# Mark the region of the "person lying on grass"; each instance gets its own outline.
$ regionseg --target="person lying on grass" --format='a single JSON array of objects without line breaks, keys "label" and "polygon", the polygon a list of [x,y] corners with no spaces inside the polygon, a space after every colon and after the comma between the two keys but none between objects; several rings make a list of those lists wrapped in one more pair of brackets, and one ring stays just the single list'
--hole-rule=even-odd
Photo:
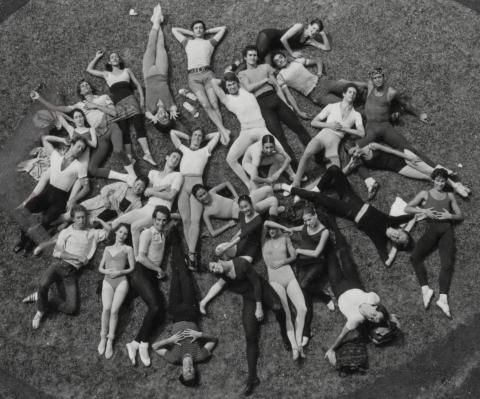
[{"label": "person lying on grass", "polygon": [[388,327],[393,322],[399,328],[399,322],[395,315],[389,313],[383,305],[381,305],[379,296],[373,292],[366,292],[359,276],[357,266],[350,252],[350,247],[345,238],[339,229],[334,217],[329,217],[329,226],[333,231],[335,239],[335,247],[340,259],[340,264],[338,260],[329,259],[328,265],[329,281],[334,294],[338,302],[338,308],[347,320],[345,325],[333,344],[326,352],[325,357],[332,365],[336,364],[335,350],[339,347],[343,339],[350,331],[354,330],[363,323],[369,322],[371,327],[375,326],[377,327],[384,326]]},{"label": "person lying on grass", "polygon": [[189,387],[197,385],[199,380],[198,373],[194,366],[195,363],[203,362],[209,358],[219,339],[207,335],[200,330],[198,323],[200,316],[199,308],[195,293],[195,289],[191,273],[186,266],[185,257],[180,245],[175,245],[172,252],[171,269],[171,280],[169,296],[169,311],[173,318],[173,335],[168,338],[160,340],[152,344],[153,349],[168,362],[182,366],[182,371],[178,380],[184,385]]},{"label": "person lying on grass", "polygon": [[[37,311],[32,321],[32,329],[38,329],[41,321],[49,310],[55,310],[70,315],[76,313],[79,307],[78,282],[79,270],[88,264],[96,250],[98,243],[106,239],[111,229],[109,225],[99,219],[94,220],[102,225],[103,229],[93,229],[88,226],[88,212],[82,205],[74,205],[71,210],[71,216],[73,220],[73,224],[60,232],[53,254],[55,260],[43,274],[40,279],[38,290],[24,299],[24,303],[37,301]],[[55,283],[60,289],[59,295],[49,298],[50,286]]]}]

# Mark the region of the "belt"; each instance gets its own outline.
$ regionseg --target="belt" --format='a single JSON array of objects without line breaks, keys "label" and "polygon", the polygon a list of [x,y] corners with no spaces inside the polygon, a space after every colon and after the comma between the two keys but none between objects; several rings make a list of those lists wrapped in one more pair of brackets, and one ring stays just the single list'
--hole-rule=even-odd
[{"label": "belt", "polygon": [[211,67],[209,66],[202,66],[204,67],[193,68],[188,70],[188,73],[195,73],[209,71],[211,70]]},{"label": "belt", "polygon": [[360,210],[355,217],[355,223],[357,223],[358,224],[366,212],[368,210],[369,206],[368,204],[363,204],[363,205]]}]

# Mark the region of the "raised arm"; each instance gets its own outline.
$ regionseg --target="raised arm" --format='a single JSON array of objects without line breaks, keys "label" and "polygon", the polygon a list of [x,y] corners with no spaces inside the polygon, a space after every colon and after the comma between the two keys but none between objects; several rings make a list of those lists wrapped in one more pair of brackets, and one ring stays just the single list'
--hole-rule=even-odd
[{"label": "raised arm", "polygon": [[208,148],[209,153],[212,153],[214,149],[218,143],[220,138],[220,133],[216,132],[212,133],[211,133],[205,136],[205,139],[208,140],[207,146]]},{"label": "raised arm", "polygon": [[322,38],[322,43],[312,38],[309,38],[306,42],[306,44],[322,50],[325,51],[329,51],[331,50],[331,46],[328,37],[324,31],[323,29],[320,33],[319,31],[319,33]]},{"label": "raised arm", "polygon": [[328,229],[325,229],[322,233],[319,242],[314,250],[312,250],[297,248],[296,252],[299,254],[310,257],[316,258],[320,256],[325,247],[329,237],[329,233]]},{"label": "raised arm", "polygon": [[49,156],[50,156],[55,149],[52,143],[58,143],[63,144],[68,146],[68,142],[65,138],[57,137],[59,136],[48,135],[44,135],[46,136],[42,136],[41,141],[42,141],[42,145]]},{"label": "raised arm", "polygon": [[67,132],[70,138],[72,138],[75,131],[74,127],[67,122],[63,115],[57,115],[58,120],[62,126]]},{"label": "raised arm", "polygon": [[292,232],[291,228],[289,228],[283,225],[278,223],[271,220],[266,220],[263,225],[265,229],[266,228],[276,228],[281,230],[285,232],[286,233],[290,233]]},{"label": "raised arm", "polygon": [[181,146],[183,145],[181,141],[182,139],[187,141],[191,138],[186,134],[184,133],[174,129],[173,128],[170,132],[170,137],[172,142],[175,147],[175,148],[180,149]]},{"label": "raised arm", "polygon": [[232,194],[235,200],[238,198],[238,194],[230,181],[226,181],[226,182],[221,183],[211,189],[210,190],[211,193],[217,193],[225,188],[227,188]]},{"label": "raised arm", "polygon": [[216,27],[207,29],[205,33],[208,34],[214,34],[213,38],[217,43],[222,39],[225,34],[227,30],[227,27],[225,26],[219,26],[221,27]]},{"label": "raised arm", "polygon": [[291,48],[288,42],[288,40],[298,33],[303,31],[304,29],[304,25],[300,23],[296,23],[284,33],[280,39],[280,40],[284,47],[289,53],[292,57],[297,58],[301,57],[303,55],[299,52],[294,52]]},{"label": "raised arm", "polygon": [[95,56],[92,60],[88,65],[85,71],[94,76],[104,78],[104,80],[107,75],[107,71],[102,71],[95,69],[95,67],[98,61],[103,57],[104,53],[104,52],[100,50],[98,51],[97,51]]},{"label": "raised arm", "polygon": [[63,112],[67,112],[67,113],[72,111],[76,108],[75,107],[69,106],[65,106],[55,105],[51,103],[42,97],[39,93],[35,91],[31,91],[30,93],[30,97],[35,101],[37,100],[50,110],[54,111]]},{"label": "raised arm", "polygon": [[183,42],[187,39],[189,39],[185,36],[193,36],[193,31],[178,27],[173,27],[172,29],[172,33],[176,40],[181,43],[183,44]]}]

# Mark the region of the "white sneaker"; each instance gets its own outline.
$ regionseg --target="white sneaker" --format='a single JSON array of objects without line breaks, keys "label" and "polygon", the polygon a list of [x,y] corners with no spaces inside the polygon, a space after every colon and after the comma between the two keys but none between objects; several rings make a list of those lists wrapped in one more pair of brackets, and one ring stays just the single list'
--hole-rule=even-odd
[{"label": "white sneaker", "polygon": [[157,166],[157,164],[154,160],[151,154],[152,153],[145,153],[143,157],[143,161],[144,160],[154,166]]},{"label": "white sneaker", "polygon": [[440,300],[439,299],[436,303],[436,304],[444,313],[448,318],[451,318],[451,315],[449,307],[448,302]]},{"label": "white sneaker", "polygon": [[425,293],[422,293],[423,299],[424,308],[427,309],[429,306],[433,295],[433,291],[430,287]]},{"label": "white sneaker", "polygon": [[292,187],[293,186],[285,183],[282,183],[281,185],[281,189],[289,193],[291,192]]},{"label": "white sneaker", "polygon": [[41,321],[43,317],[43,313],[39,311],[38,310],[34,317],[32,321],[32,328],[36,330],[37,328],[38,330]]},{"label": "white sneaker", "polygon": [[127,178],[127,184],[131,187],[133,187],[134,184],[137,179],[137,176],[133,174],[129,174]]},{"label": "white sneaker", "polygon": [[148,350],[149,346],[149,343],[147,342],[141,342],[139,346],[139,352],[140,358],[143,364],[148,367],[151,363]]},{"label": "white sneaker", "polygon": [[21,301],[24,303],[29,303],[36,302],[38,299],[38,294],[39,293],[35,292],[26,297]]},{"label": "white sneaker", "polygon": [[327,303],[326,307],[327,305],[328,310],[333,312],[334,310],[335,312],[335,305],[333,300],[331,300]]},{"label": "white sneaker", "polygon": [[133,366],[134,365],[136,364],[136,354],[139,348],[139,343],[135,341],[133,341],[131,342],[126,344],[127,352],[128,352],[128,356]]}]

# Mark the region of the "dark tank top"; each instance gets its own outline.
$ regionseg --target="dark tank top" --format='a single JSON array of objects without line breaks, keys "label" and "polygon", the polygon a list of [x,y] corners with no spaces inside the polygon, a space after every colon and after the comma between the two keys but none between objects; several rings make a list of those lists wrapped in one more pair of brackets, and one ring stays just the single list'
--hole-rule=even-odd
[{"label": "dark tank top", "polygon": [[386,153],[382,151],[378,150],[373,150],[371,159],[362,158],[365,165],[372,169],[377,169],[390,171],[398,173],[402,169],[407,165],[404,159],[395,155]]},{"label": "dark tank top", "polygon": [[[325,229],[325,227],[321,229],[316,233],[312,235],[308,235],[307,227],[308,226],[304,225],[301,231],[301,240],[299,246],[300,249],[314,250],[316,249],[320,241],[321,237],[322,234]],[[310,258],[312,258],[304,255],[302,255],[297,256],[301,259]]]},{"label": "dark tank top", "polygon": [[119,102],[123,99],[133,94],[134,93],[132,87],[131,82],[121,81],[113,84],[110,88],[111,97],[114,104],[116,104]]},{"label": "dark tank top", "polygon": [[448,210],[446,211],[451,211],[451,201],[448,195],[449,194],[445,194],[445,198],[440,200],[435,199],[430,193],[428,190],[427,194],[427,198],[423,206],[426,209],[431,208],[435,211],[440,212],[444,212],[444,209]]},{"label": "dark tank top", "polygon": [[373,88],[368,96],[365,105],[365,114],[367,122],[388,122],[390,119],[390,104],[387,98],[388,89],[385,89],[383,95],[379,97],[375,95],[375,91]]},{"label": "dark tank top", "polygon": [[[270,40],[270,47],[273,49],[283,48],[284,47],[280,39],[290,28],[285,29],[281,30],[273,28],[261,30]],[[304,46],[306,41],[301,41],[303,30],[291,37],[288,41],[289,44],[292,49],[298,49]]]}]

